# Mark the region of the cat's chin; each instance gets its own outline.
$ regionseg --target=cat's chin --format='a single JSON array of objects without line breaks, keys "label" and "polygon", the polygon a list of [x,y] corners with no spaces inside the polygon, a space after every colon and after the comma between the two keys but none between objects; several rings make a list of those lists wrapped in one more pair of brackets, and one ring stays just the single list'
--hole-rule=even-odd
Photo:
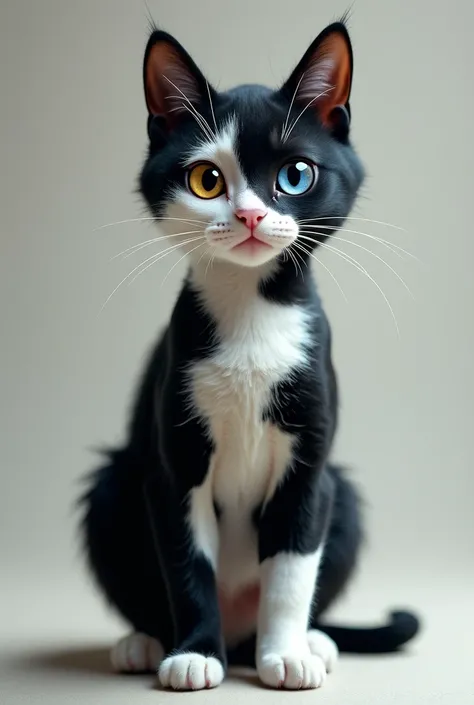
[{"label": "cat's chin", "polygon": [[249,268],[257,268],[270,262],[276,259],[282,251],[270,246],[254,247],[248,246],[234,248],[229,250],[217,252],[215,256],[216,259]]}]

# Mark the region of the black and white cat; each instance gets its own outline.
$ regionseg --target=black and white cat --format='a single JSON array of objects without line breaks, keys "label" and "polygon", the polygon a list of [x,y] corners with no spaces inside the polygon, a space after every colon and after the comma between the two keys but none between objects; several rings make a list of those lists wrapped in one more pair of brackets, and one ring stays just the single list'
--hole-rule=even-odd
[{"label": "black and white cat", "polygon": [[169,323],[153,351],[139,389],[125,446],[108,454],[107,464],[96,472],[85,502],[84,533],[90,565],[107,598],[134,629],[112,652],[113,665],[120,671],[158,670],[161,685],[179,690],[209,688],[221,684],[228,664],[256,665],[260,680],[270,686],[292,689],[320,687],[337,658],[338,650],[374,652],[394,650],[413,637],[419,627],[414,615],[396,612],[386,626],[361,629],[321,626],[318,619],[345,587],[356,563],[362,534],[359,500],[343,471],[328,463],[337,419],[337,388],[331,360],[331,332],[308,267],[313,250],[349,213],[363,179],[363,168],[349,141],[352,50],[345,24],[328,26],[312,44],[286,83],[277,91],[253,85],[218,93],[209,85],[188,54],[173,37],[155,29],[149,39],[144,62],[144,82],[148,113],[149,152],[140,177],[140,189],[159,226],[189,254],[190,266]]}]

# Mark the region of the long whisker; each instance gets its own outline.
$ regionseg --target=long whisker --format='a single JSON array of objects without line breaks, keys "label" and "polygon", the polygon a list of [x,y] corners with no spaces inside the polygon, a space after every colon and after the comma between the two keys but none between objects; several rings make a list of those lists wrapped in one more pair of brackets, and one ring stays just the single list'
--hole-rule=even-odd
[{"label": "long whisker", "polygon": [[138,265],[125,277],[121,281],[107,298],[100,310],[98,316],[102,313],[108,303],[121,286],[141,267],[148,262],[154,258],[160,255],[164,255],[183,245],[188,241],[183,242],[185,243],[178,243],[167,248],[165,250],[155,254],[145,260]]},{"label": "long whisker", "polygon": [[[204,239],[204,236],[199,236],[201,237],[191,238],[186,240],[178,244],[157,253],[153,256],[149,258],[145,262],[150,262],[147,266],[143,267],[130,281],[128,285],[129,286],[145,271],[156,262],[162,260],[170,254],[184,246],[197,241]],[[143,266],[144,262],[138,266]]]},{"label": "long whisker", "polygon": [[[412,298],[415,299],[415,298],[411,290],[404,280],[396,271],[392,266],[376,253],[360,244],[344,238],[337,237],[337,241],[345,242],[364,251],[368,253],[377,259],[385,265],[398,279],[402,284]],[[314,242],[312,239],[303,235],[300,235],[301,238],[309,241]],[[325,236],[321,233],[313,231],[313,234],[321,236]],[[336,235],[332,237],[336,239]]]},{"label": "long whisker", "polygon": [[300,262],[304,265],[302,266],[307,266],[307,264],[298,250],[296,249],[293,253],[297,261],[299,266],[303,281],[304,281],[304,275],[303,270],[300,264],[299,263]]},{"label": "long whisker", "polygon": [[362,217],[350,216],[344,216],[335,215],[331,216],[323,216],[315,218],[302,219],[295,222],[299,223],[305,223],[317,221],[338,219],[345,220],[353,220],[360,221],[369,222],[398,230],[407,233],[408,231],[404,228],[400,226],[390,223],[383,221],[366,218]]},{"label": "long whisker", "polygon": [[183,256],[171,267],[167,274],[164,278],[161,284],[160,288],[162,287],[168,278],[171,273],[180,262],[184,259],[190,254],[204,245],[206,243],[200,243],[189,251],[185,252]]},{"label": "long whisker", "polygon": [[282,129],[281,138],[283,140],[284,140],[284,136],[288,125],[288,123],[293,105],[299,88],[302,81],[304,77],[305,73],[303,72],[298,82],[293,95],[284,124]]},{"label": "long whisker", "polygon": [[134,218],[117,221],[110,223],[104,224],[94,229],[94,232],[117,225],[135,222],[139,222],[152,221],[159,222],[165,220],[177,221],[189,224],[202,224],[207,225],[206,221],[196,220],[192,219],[188,219],[165,217],[142,217],[138,218]]},{"label": "long whisker", "polygon": [[203,121],[207,127],[212,137],[217,137],[213,133],[211,128],[209,124],[202,114],[197,110],[191,101],[179,87],[170,80],[167,76],[163,75],[164,78],[176,89],[189,105],[196,115],[200,117]]},{"label": "long whisker", "polygon": [[286,142],[288,139],[295,126],[306,110],[317,100],[321,97],[328,94],[332,90],[334,90],[334,86],[330,87],[313,98],[301,111],[297,117],[289,128],[286,134],[284,135],[283,142]]},{"label": "long whisker", "polygon": [[306,229],[319,226],[328,230],[339,232],[346,232],[352,234],[361,235],[380,243],[400,257],[400,252],[417,261],[421,262],[415,255],[398,245],[386,239],[361,231],[335,226],[330,226],[323,223],[318,224],[301,224],[300,227]]},{"label": "long whisker", "polygon": [[189,231],[167,235],[157,237],[134,245],[113,256],[110,261],[116,259],[122,255],[125,255],[124,260],[136,252],[148,246],[157,242],[168,239],[176,237],[181,236],[192,234],[196,234],[203,231],[197,230],[192,230],[194,231]]},{"label": "long whisker", "polygon": [[374,284],[381,294],[385,302],[389,309],[395,325],[398,337],[400,337],[400,329],[393,309],[386,295],[380,286],[361,264],[351,256],[344,252],[326,243],[319,243],[318,245],[333,252],[349,263],[365,275]]},{"label": "long whisker", "polygon": [[206,85],[209,101],[210,108],[214,124],[215,130],[215,134],[219,133],[218,132],[218,129],[214,110],[211,93],[209,84],[207,80],[206,81]]},{"label": "long whisker", "polygon": [[313,253],[308,250],[304,248],[302,243],[294,242],[293,245],[297,247],[310,256],[320,265],[324,268],[333,280],[337,286],[341,293],[347,304],[348,302],[347,297],[342,287],[337,279],[330,269]]},{"label": "long whisker", "polygon": [[302,270],[301,270],[293,252],[289,249],[288,248],[288,253],[292,261],[295,268],[295,272],[297,277],[298,275],[298,268],[301,273],[302,277],[303,275]]},{"label": "long whisker", "polygon": [[[189,109],[191,108],[184,103],[181,103],[181,107],[188,111],[193,117],[199,125],[203,133],[207,139],[212,142],[214,138],[212,132],[207,125],[207,121],[204,120],[197,111]],[[172,109],[168,112],[174,112],[181,109],[179,106]]]}]

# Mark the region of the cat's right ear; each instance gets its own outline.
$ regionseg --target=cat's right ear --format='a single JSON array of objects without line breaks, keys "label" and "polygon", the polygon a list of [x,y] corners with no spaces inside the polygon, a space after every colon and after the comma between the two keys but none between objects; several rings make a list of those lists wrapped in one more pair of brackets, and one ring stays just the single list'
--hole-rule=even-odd
[{"label": "cat's right ear", "polygon": [[158,118],[161,127],[167,131],[171,131],[178,126],[182,118],[192,112],[194,106],[200,102],[207,91],[212,91],[199,69],[184,48],[170,35],[156,29],[150,37],[146,48],[143,69],[143,74],[145,97],[149,115],[149,123],[154,118]]}]

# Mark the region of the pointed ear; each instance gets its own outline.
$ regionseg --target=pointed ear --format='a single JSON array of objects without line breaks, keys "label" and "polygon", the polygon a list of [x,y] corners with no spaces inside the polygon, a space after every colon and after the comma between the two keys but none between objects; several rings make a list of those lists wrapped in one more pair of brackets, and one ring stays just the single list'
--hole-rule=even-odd
[{"label": "pointed ear", "polygon": [[322,123],[329,128],[340,129],[342,122],[346,121],[348,130],[350,115],[349,101],[353,69],[353,57],[350,39],[345,25],[340,21],[327,27],[311,45],[282,89],[287,96],[302,107],[307,106],[309,110],[313,109],[318,115]]},{"label": "pointed ear", "polygon": [[179,43],[170,34],[157,30],[152,33],[145,52],[143,71],[144,85],[146,103],[150,117],[158,117],[163,118],[168,129],[174,129],[182,117],[188,115],[193,105],[199,103],[208,90],[208,86],[205,79],[192,59]]}]

